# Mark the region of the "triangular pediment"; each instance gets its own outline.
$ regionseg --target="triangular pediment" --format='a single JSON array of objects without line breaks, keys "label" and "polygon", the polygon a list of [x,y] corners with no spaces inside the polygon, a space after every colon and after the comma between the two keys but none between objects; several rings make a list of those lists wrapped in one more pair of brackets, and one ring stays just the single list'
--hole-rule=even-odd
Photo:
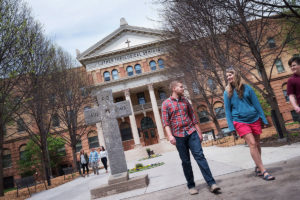
[{"label": "triangular pediment", "polygon": [[122,27],[122,26],[111,34],[106,37],[98,42],[94,45],[78,56],[77,59],[80,61],[91,58],[96,57],[114,52],[116,52],[149,44],[161,41],[162,39],[162,31],[158,30],[136,27],[126,25]]}]

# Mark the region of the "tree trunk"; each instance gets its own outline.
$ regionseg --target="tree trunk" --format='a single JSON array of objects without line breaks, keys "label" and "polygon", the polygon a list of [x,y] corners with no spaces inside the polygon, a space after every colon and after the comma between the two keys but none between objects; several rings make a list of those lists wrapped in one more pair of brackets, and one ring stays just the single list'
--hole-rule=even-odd
[{"label": "tree trunk", "polygon": [[42,134],[41,138],[42,142],[42,158],[44,166],[45,176],[45,177],[47,181],[48,186],[52,186],[51,185],[50,172],[49,174],[50,169],[49,165],[50,165],[47,148],[48,148],[47,143],[46,135]]},{"label": "tree trunk", "polygon": [[272,95],[273,97],[273,98],[271,97],[267,98],[268,101],[274,113],[276,118],[277,118],[279,123],[276,126],[276,122],[274,119],[273,123],[275,127],[280,138],[283,138],[285,132],[287,135],[287,132],[284,121],[283,117],[280,111],[276,97]]},{"label": "tree trunk", "polygon": [[4,130],[4,126],[0,121],[0,196],[4,196],[4,185],[3,180],[4,176],[3,171],[3,151],[4,135],[5,131]]},{"label": "tree trunk", "polygon": [[72,161],[73,165],[73,169],[76,169],[77,172],[77,159],[76,150],[76,146],[74,145],[72,145],[72,149],[73,163]]}]

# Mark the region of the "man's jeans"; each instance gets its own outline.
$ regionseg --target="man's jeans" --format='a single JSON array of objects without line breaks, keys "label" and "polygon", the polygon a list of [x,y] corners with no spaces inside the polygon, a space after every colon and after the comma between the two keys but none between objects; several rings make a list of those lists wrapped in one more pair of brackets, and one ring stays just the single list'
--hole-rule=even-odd
[{"label": "man's jeans", "polygon": [[200,139],[198,134],[195,130],[191,135],[187,135],[184,137],[175,137],[176,139],[176,147],[179,153],[182,163],[182,165],[185,177],[187,181],[187,185],[189,189],[195,187],[195,185],[193,173],[190,159],[190,155],[189,150],[191,150],[192,154],[198,165],[205,180],[210,187],[213,184],[215,184],[215,180],[212,176],[210,169],[203,153],[203,152]]}]

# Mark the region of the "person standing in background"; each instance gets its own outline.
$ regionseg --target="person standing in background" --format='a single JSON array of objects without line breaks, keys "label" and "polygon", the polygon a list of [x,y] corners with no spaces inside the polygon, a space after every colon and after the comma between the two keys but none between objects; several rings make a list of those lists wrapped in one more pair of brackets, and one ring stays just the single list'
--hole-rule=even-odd
[{"label": "person standing in background", "polygon": [[100,175],[99,174],[98,169],[99,155],[95,149],[94,147],[90,153],[89,160],[89,162],[94,172],[94,174]]},{"label": "person standing in background", "polygon": [[100,148],[100,152],[99,152],[102,164],[103,164],[106,171],[106,173],[108,173],[107,166],[107,153],[104,147],[102,145]]},{"label": "person standing in background", "polygon": [[88,156],[85,152],[84,154],[84,150],[81,150],[80,153],[80,162],[83,169],[83,176],[85,176],[85,169],[87,172],[87,176],[89,176],[89,170],[88,166],[89,160]]}]

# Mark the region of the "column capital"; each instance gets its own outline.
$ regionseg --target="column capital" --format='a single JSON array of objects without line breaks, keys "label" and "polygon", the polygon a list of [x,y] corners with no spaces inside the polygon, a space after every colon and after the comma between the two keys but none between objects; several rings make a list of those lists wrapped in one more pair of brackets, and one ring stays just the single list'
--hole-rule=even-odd
[{"label": "column capital", "polygon": [[124,92],[124,93],[126,97],[130,97],[130,93],[129,89],[126,89]]},{"label": "column capital", "polygon": [[153,90],[153,84],[151,82],[149,85],[148,83],[148,88],[149,90]]}]

